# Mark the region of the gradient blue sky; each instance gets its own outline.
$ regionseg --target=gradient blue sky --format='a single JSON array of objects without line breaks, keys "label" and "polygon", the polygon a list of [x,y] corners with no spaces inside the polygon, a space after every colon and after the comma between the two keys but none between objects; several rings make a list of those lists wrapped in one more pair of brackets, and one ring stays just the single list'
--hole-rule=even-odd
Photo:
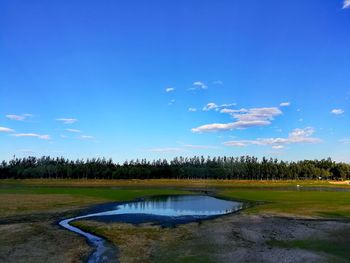
[{"label": "gradient blue sky", "polygon": [[350,7],[350,1],[332,0],[305,0],[283,1],[277,0],[147,1],[65,1],[2,0],[0,4],[0,159],[9,159],[13,156],[42,155],[64,156],[70,158],[112,157],[116,161],[134,158],[150,158],[201,155],[241,155],[270,156],[288,160],[331,157],[339,161],[350,161]]}]

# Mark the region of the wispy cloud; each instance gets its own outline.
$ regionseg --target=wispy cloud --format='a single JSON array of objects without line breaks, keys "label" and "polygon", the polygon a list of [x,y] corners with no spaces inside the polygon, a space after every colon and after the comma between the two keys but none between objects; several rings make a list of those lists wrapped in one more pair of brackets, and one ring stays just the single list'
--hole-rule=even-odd
[{"label": "wispy cloud", "polygon": [[81,130],[75,129],[71,129],[67,128],[69,129],[65,129],[66,131],[74,133],[81,133]]},{"label": "wispy cloud", "polygon": [[204,82],[200,81],[196,81],[192,83],[193,87],[189,88],[189,90],[200,90],[207,89],[208,87]]},{"label": "wispy cloud", "polygon": [[18,153],[29,154],[34,154],[35,152],[31,149],[18,149],[17,151]]},{"label": "wispy cloud", "polygon": [[253,145],[270,146],[274,149],[280,149],[284,148],[284,145],[289,144],[296,144],[307,143],[311,144],[320,143],[322,139],[312,137],[315,131],[312,127],[307,127],[303,129],[298,128],[289,133],[288,137],[284,138],[280,137],[274,138],[260,138],[253,140],[237,140],[224,142],[223,144],[227,146],[244,147],[249,145]]},{"label": "wispy cloud", "polygon": [[0,127],[0,132],[14,132],[14,130],[10,128],[6,127]]},{"label": "wispy cloud", "polygon": [[203,125],[192,129],[192,132],[198,133],[209,132],[225,131],[229,130],[238,129],[243,129],[251,127],[261,126],[265,126],[270,124],[270,122],[268,121],[235,121],[237,122],[229,123],[216,123]]},{"label": "wispy cloud", "polygon": [[340,139],[339,142],[343,144],[350,144],[350,138],[342,138],[344,139]]},{"label": "wispy cloud", "polygon": [[198,109],[194,108],[191,107],[187,110],[191,112],[196,112],[197,110]]},{"label": "wispy cloud", "polygon": [[192,131],[197,133],[206,132],[224,131],[229,130],[250,128],[248,127],[265,126],[271,124],[271,121],[277,116],[282,114],[282,112],[279,108],[275,107],[269,108],[257,108],[245,109],[243,108],[238,110],[224,109],[221,112],[230,114],[237,121],[228,123],[216,123],[203,125],[192,129]]},{"label": "wispy cloud", "polygon": [[32,137],[45,140],[49,140],[52,138],[48,135],[43,135],[35,133],[14,133],[16,134],[11,134],[11,136],[18,137]]},{"label": "wispy cloud", "polygon": [[335,115],[342,115],[344,112],[344,110],[340,109],[335,109],[331,110],[331,113]]},{"label": "wispy cloud", "polygon": [[217,105],[216,103],[212,102],[209,103],[205,106],[204,106],[202,110],[205,111],[215,110],[218,111],[222,108],[224,108],[231,107],[236,105],[236,103],[232,103],[226,104]]},{"label": "wispy cloud", "polygon": [[166,91],[167,93],[175,91],[175,88],[169,87],[165,89],[165,93]]},{"label": "wispy cloud", "polygon": [[151,152],[164,153],[179,152],[183,151],[183,149],[178,147],[166,147],[162,148],[153,148],[147,150]]},{"label": "wispy cloud", "polygon": [[350,7],[350,0],[344,0],[343,5],[343,9],[348,8]]},{"label": "wispy cloud", "polygon": [[262,108],[253,108],[247,109],[243,108],[229,114],[240,121],[269,121],[273,120],[275,116],[278,116],[282,114],[282,112],[279,108],[275,107],[266,107]]},{"label": "wispy cloud", "polygon": [[281,145],[276,145],[271,147],[276,150],[280,150],[285,148],[285,146]]},{"label": "wispy cloud", "polygon": [[184,149],[185,148],[194,149],[200,150],[201,148],[202,150],[207,149],[215,149],[219,148],[217,146],[201,145],[185,144],[183,144]]},{"label": "wispy cloud", "polygon": [[31,114],[27,114],[17,115],[13,114],[9,114],[5,116],[8,119],[18,121],[23,121],[27,119],[28,118],[34,116]]},{"label": "wispy cloud", "polygon": [[280,102],[280,107],[287,107],[291,105],[291,103],[289,102],[282,102],[281,104]]},{"label": "wispy cloud", "polygon": [[74,118],[57,118],[56,120],[61,122],[65,124],[72,124],[77,122],[78,120]]},{"label": "wispy cloud", "polygon": [[171,99],[169,103],[168,101],[168,105],[170,106],[174,104],[175,103],[175,99],[172,99],[172,101]]},{"label": "wispy cloud", "polygon": [[207,111],[218,108],[218,105],[212,102],[209,103],[205,106],[203,107],[203,111]]}]

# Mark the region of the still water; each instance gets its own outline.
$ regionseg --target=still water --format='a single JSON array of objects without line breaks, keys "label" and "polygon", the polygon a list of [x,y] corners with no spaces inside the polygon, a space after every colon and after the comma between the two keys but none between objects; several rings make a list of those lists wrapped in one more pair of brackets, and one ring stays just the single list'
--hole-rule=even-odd
[{"label": "still water", "polygon": [[94,252],[87,261],[92,263],[99,262],[112,262],[111,257],[116,257],[114,248],[102,238],[70,225],[72,221],[83,219],[105,219],[108,223],[108,218],[114,218],[115,221],[124,222],[132,222],[141,217],[147,218],[142,222],[160,222],[165,221],[185,223],[213,217],[235,212],[243,208],[243,203],[239,202],[225,200],[205,195],[180,195],[176,196],[161,196],[151,197],[127,203],[111,205],[108,210],[98,212],[90,213],[72,218],[66,219],[59,222],[61,226],[69,230],[85,237],[95,248]]},{"label": "still water", "polygon": [[209,196],[189,195],[180,196],[167,196],[153,197],[137,201],[119,205],[116,205],[113,210],[90,214],[89,217],[118,215],[123,214],[143,214],[174,217],[181,216],[211,216],[227,214],[238,210],[242,208],[242,203],[238,202],[224,200]]}]

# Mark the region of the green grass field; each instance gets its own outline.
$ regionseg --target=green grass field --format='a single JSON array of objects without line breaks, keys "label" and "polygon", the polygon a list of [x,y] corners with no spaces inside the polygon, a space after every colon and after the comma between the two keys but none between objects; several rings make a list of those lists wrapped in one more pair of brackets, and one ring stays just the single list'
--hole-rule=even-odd
[{"label": "green grass field", "polygon": [[[350,189],[349,185],[337,185],[326,182],[314,181],[244,181],[200,180],[90,180],[1,180],[0,185],[0,219],[23,217],[45,213],[50,214],[49,221],[42,223],[45,227],[49,226],[53,220],[57,220],[57,212],[68,212],[87,207],[92,205],[114,201],[126,201],[145,196],[177,194],[196,194],[200,190],[206,191],[222,198],[245,201],[252,205],[243,211],[243,215],[262,215],[298,218],[334,218],[346,220],[350,218],[350,191],[338,191],[344,188]],[[130,225],[117,224],[111,225],[80,221],[73,223],[81,227],[106,237],[116,243],[122,252],[121,257],[128,262],[128,258],[132,258],[136,250],[139,254],[144,256],[138,259],[144,262],[160,262],[173,252],[172,262],[195,262],[211,262],[212,255],[224,248],[214,246],[205,236],[205,229],[200,231],[195,227],[188,225],[172,230],[149,226],[137,227]],[[325,253],[343,259],[348,257],[347,246],[349,240],[348,236],[340,235],[347,231],[337,234],[331,233],[324,239],[304,239],[288,241],[271,241],[268,245],[284,248],[297,248]],[[215,234],[217,239],[222,235],[214,227],[210,235]],[[7,238],[7,242],[16,246],[18,241]],[[150,261],[150,254],[154,255],[154,247],[157,247],[156,256]],[[297,185],[301,185],[305,190],[298,190]],[[129,249],[130,243],[134,244],[133,249]],[[314,191],[321,187],[324,191]],[[193,240],[188,238],[192,236]]]},{"label": "green grass field", "polygon": [[[273,215],[284,215],[293,216],[350,218],[350,192],[334,191],[312,191],[306,190],[298,191],[295,186],[299,184],[308,188],[319,187],[336,190],[340,187],[350,189],[348,185],[335,185],[327,182],[313,181],[279,181],[275,182],[261,181],[249,181],[183,180],[124,180],[118,181],[96,180],[4,180],[0,182],[0,211],[3,216],[8,215],[10,211],[18,211],[22,209],[28,212],[39,210],[46,210],[59,207],[67,207],[100,203],[111,201],[125,201],[144,196],[189,193],[190,190],[197,189],[212,191],[217,195],[227,198],[248,201],[257,204],[244,212],[249,213],[259,213]],[[9,201],[15,196],[16,202]]]},{"label": "green grass field", "polygon": [[220,192],[220,195],[234,199],[247,200],[262,203],[247,210],[248,213],[255,213],[275,215],[280,215],[314,217],[327,217],[350,218],[350,192],[314,191],[299,191],[285,190],[263,189],[246,189],[231,189]]}]

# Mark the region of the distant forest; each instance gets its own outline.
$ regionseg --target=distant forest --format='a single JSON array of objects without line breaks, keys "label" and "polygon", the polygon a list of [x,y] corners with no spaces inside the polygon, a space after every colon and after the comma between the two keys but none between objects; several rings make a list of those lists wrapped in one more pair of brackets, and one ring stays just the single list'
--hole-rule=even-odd
[{"label": "distant forest", "polygon": [[163,179],[169,178],[178,179],[234,179],[257,180],[287,180],[294,179],[345,180],[350,179],[350,165],[345,163],[338,163],[333,161],[329,158],[320,160],[306,160],[294,162],[288,162],[265,158],[259,159],[255,157],[248,156],[234,157],[209,157],[197,156],[189,158],[187,157],[176,157],[170,161],[163,159],[149,161],[145,159],[140,159],[126,161],[122,164],[115,163],[110,159],[101,158],[82,160],[70,160],[63,158],[54,158],[47,156],[39,158],[34,157],[20,158],[15,158],[8,162],[3,161],[0,166],[0,179],[13,178],[13,179],[36,178],[69,179]]}]

